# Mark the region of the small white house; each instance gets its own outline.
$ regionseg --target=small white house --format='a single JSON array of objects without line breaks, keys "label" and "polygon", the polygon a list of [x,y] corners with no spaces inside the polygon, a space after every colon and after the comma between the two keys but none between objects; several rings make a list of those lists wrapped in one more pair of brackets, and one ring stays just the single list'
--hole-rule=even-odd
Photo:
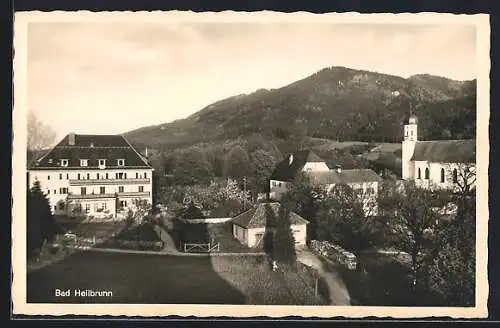
[{"label": "small white house", "polygon": [[[283,206],[277,202],[262,203],[255,206],[249,210],[238,215],[231,220],[234,237],[243,244],[252,247],[263,247],[264,236],[274,232],[275,226],[275,221],[279,216]],[[296,246],[302,246],[306,244],[307,232],[307,224],[310,222],[293,212],[289,213],[290,224],[294,237]]]}]

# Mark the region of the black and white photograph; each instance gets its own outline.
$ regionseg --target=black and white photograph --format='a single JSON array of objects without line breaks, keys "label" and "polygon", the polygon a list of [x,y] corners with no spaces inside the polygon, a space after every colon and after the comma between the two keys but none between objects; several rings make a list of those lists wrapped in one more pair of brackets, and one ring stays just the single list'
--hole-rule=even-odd
[{"label": "black and white photograph", "polygon": [[15,314],[79,315],[281,317],[430,317],[479,318],[487,316],[488,142],[490,43],[488,15],[419,14],[295,13],[263,12],[58,12],[16,12],[14,27],[14,76],[12,210],[13,310]]}]

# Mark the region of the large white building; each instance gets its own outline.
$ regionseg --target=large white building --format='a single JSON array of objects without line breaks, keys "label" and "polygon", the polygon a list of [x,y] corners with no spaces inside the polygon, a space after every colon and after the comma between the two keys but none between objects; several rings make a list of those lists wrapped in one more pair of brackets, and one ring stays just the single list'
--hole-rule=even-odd
[{"label": "large white building", "polygon": [[418,118],[412,114],[404,126],[404,134],[402,144],[402,179],[415,181],[416,185],[427,188],[440,188],[447,189],[462,188],[468,185],[473,189],[475,185],[476,139],[468,140],[442,140],[424,141],[418,140]]},{"label": "large white building", "polygon": [[324,160],[310,150],[304,150],[291,154],[277,165],[270,178],[269,193],[269,198],[273,200],[280,200],[283,194],[288,191],[297,175],[301,172],[306,173],[309,177],[312,184],[320,187],[329,193],[335,185],[347,185],[353,189],[356,194],[362,196],[364,201],[365,211],[367,215],[377,215],[377,199],[379,183],[382,179],[371,169],[342,169],[339,165],[334,169],[330,169]]},{"label": "large white building", "polygon": [[44,155],[31,163],[28,169],[28,182],[30,187],[38,180],[44,193],[48,196],[53,214],[74,216],[81,215],[94,215],[98,213],[115,217],[123,213],[138,199],[152,204],[152,177],[153,169],[146,159],[121,135],[84,135],[68,134],[53,148]]}]

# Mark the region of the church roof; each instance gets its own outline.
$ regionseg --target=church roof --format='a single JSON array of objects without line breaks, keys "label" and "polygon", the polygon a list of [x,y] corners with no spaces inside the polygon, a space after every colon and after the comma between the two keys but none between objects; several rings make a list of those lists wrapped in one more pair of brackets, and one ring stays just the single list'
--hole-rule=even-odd
[{"label": "church roof", "polygon": [[426,141],[418,141],[416,143],[413,155],[411,159],[413,161],[424,161],[442,163],[475,163],[476,151],[476,142],[474,138],[469,140],[448,140]]},{"label": "church roof", "polygon": [[[304,150],[302,151],[298,151],[288,155],[286,158],[277,165],[270,178],[271,180],[284,181],[292,181],[295,177],[298,172],[303,168],[306,163],[311,162],[325,162],[320,157],[310,150]],[[290,164],[290,156],[292,156],[292,161]]]}]

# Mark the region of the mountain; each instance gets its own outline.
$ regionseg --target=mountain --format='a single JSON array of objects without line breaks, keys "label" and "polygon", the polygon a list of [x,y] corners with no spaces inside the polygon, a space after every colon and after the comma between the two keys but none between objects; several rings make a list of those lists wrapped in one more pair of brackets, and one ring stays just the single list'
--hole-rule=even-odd
[{"label": "mountain", "polygon": [[168,123],[141,128],[124,134],[132,143],[154,147],[181,147],[203,142],[215,142],[240,138],[257,134],[276,140],[300,140],[305,136],[338,140],[351,140],[371,142],[400,142],[402,135],[402,125],[410,110],[419,116],[421,138],[441,139],[446,138],[469,138],[475,136],[475,113],[476,81],[456,81],[426,74],[416,75],[406,78],[374,72],[351,69],[343,67],[329,67],[279,89],[270,90],[262,89],[247,95],[238,95],[213,103],[187,118]]}]

